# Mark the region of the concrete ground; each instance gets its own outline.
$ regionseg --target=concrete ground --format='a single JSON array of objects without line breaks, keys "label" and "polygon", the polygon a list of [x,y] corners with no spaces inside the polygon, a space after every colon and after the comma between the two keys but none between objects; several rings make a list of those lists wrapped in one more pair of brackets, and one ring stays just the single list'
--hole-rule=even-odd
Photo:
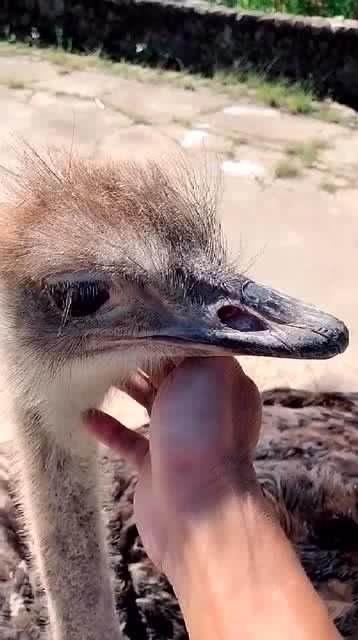
[{"label": "concrete ground", "polygon": [[[140,158],[163,155],[178,148],[195,162],[200,162],[203,155],[214,156],[216,165],[223,173],[223,193],[220,210],[230,247],[240,258],[243,270],[249,269],[250,276],[319,306],[343,319],[351,330],[351,345],[346,353],[330,361],[307,362],[246,358],[244,365],[262,389],[276,385],[358,391],[358,130],[349,111],[342,110],[341,122],[335,124],[306,116],[296,116],[260,106],[249,96],[234,101],[227,92],[200,86],[188,89],[161,82],[145,82],[97,70],[65,70],[38,57],[6,55],[2,52],[0,59],[0,164],[7,164],[12,161],[11,142],[20,135],[33,144],[74,145],[75,149],[93,158],[124,157]],[[138,410],[128,417],[133,425],[141,422],[144,413]],[[110,410],[122,414],[116,398]],[[5,419],[1,427],[5,438]]]}]

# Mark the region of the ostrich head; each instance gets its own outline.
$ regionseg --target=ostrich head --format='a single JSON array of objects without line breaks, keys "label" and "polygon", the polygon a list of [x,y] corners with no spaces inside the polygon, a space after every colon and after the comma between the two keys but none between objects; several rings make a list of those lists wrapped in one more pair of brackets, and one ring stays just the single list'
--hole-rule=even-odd
[{"label": "ostrich head", "polygon": [[148,370],[159,366],[163,359],[195,354],[239,354],[296,358],[328,358],[342,352],[348,344],[348,331],[342,322],[309,306],[240,275],[228,258],[219,223],[215,215],[215,200],[210,192],[197,184],[189,171],[182,170],[173,179],[157,164],[142,166],[129,163],[92,163],[64,154],[50,154],[44,159],[34,151],[25,149],[18,172],[11,176],[11,196],[1,210],[0,287],[2,349],[10,372],[16,375],[17,384],[36,402],[46,402],[50,387],[63,390],[59,395],[62,408],[70,402],[71,392],[81,410],[89,403],[95,404],[108,387],[140,367]]}]

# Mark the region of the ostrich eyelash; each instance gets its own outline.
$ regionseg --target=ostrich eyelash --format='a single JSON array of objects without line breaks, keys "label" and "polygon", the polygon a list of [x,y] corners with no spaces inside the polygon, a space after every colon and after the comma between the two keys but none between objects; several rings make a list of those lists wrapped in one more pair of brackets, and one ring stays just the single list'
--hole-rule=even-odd
[{"label": "ostrich eyelash", "polygon": [[94,315],[110,298],[110,288],[108,282],[99,280],[78,281],[58,280],[55,282],[47,283],[45,289],[51,300],[62,314],[61,331],[69,318],[81,318]]}]

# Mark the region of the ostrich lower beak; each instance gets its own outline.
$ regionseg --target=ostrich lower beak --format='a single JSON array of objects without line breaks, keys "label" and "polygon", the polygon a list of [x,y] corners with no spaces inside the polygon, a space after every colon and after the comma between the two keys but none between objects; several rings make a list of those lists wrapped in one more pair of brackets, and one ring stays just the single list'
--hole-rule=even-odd
[{"label": "ostrich lower beak", "polygon": [[196,326],[192,325],[183,327],[180,323],[175,327],[154,338],[164,342],[180,344],[186,343],[189,348],[199,349],[204,351],[237,355],[249,355],[299,359],[327,359],[344,352],[349,343],[349,331],[342,321],[321,311],[314,306],[308,305],[268,287],[259,285],[252,281],[247,280],[242,284],[240,293],[215,309],[215,320],[209,307],[210,320]]}]

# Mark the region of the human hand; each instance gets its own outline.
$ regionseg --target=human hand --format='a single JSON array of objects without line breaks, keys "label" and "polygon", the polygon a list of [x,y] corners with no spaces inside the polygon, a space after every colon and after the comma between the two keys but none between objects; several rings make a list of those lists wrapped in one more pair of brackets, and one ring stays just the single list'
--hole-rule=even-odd
[{"label": "human hand", "polygon": [[[260,492],[252,464],[253,453],[258,440],[261,423],[261,402],[257,387],[233,358],[212,357],[187,359],[168,375],[159,387],[152,407],[150,431],[150,441],[138,433],[129,430],[113,418],[99,412],[92,412],[87,417],[87,426],[95,436],[134,464],[138,471],[134,508],[137,525],[147,552],[155,564],[170,574],[174,546],[187,535],[188,528],[200,518],[207,518],[209,512],[216,509],[219,503],[233,495]],[[153,399],[153,391],[149,386],[146,392],[143,380],[132,387],[132,395],[144,403],[146,394]]]},{"label": "human hand", "polygon": [[340,636],[328,616],[325,607],[306,577],[294,551],[272,515],[261,494],[252,461],[261,425],[261,403],[257,388],[233,358],[219,358],[187,359],[167,376],[156,391],[147,378],[139,376],[132,381],[129,393],[152,411],[150,440],[128,429],[114,419],[100,412],[90,413],[85,420],[88,428],[95,436],[134,464],[139,472],[134,506],[137,525],[147,552],[156,565],[164,571],[175,589],[191,639],[226,640],[237,637],[239,620],[241,638],[286,638],[288,629],[292,640],[310,640],[317,637],[327,640],[337,640]]}]

